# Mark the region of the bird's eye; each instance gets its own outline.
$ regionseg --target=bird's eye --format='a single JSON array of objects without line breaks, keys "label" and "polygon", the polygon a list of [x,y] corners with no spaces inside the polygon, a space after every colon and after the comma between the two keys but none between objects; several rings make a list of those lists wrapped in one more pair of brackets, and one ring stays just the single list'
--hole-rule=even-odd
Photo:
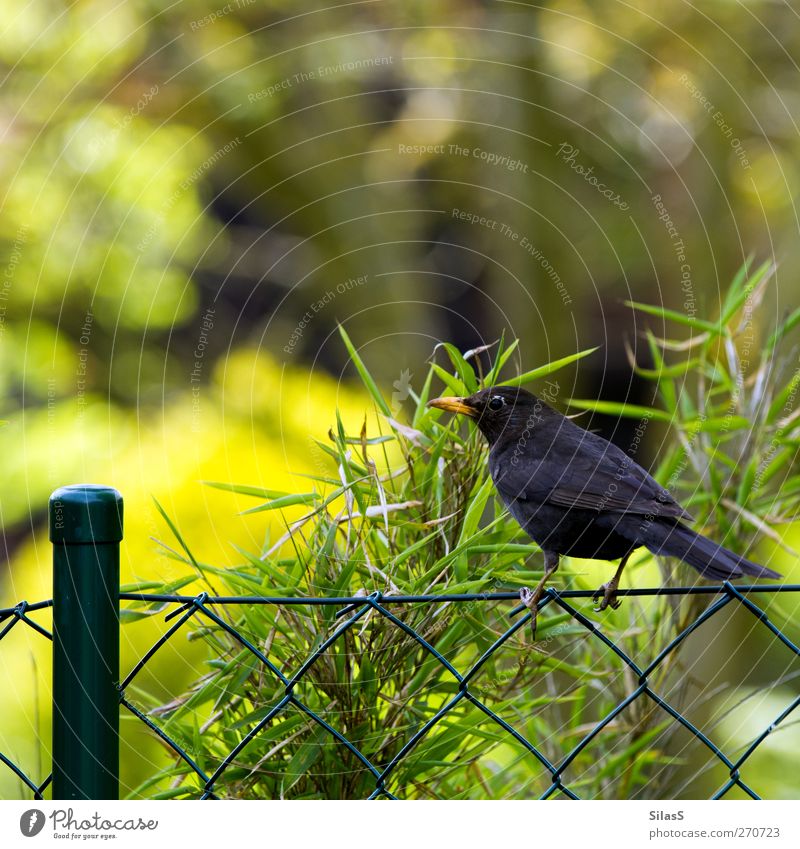
[{"label": "bird's eye", "polygon": [[493,396],[488,404],[489,409],[493,411],[497,411],[501,409],[505,404],[504,399],[500,396]]}]

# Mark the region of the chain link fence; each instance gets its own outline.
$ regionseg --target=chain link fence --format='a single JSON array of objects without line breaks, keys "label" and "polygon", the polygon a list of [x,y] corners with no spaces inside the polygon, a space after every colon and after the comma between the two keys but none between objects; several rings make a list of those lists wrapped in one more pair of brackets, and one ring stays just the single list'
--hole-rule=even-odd
[{"label": "chain link fence", "polygon": [[[34,799],[41,799],[52,782],[53,798],[115,798],[118,792],[118,726],[120,707],[145,724],[199,780],[198,798],[217,799],[219,782],[245,749],[278,718],[296,710],[312,721],[333,744],[344,747],[372,777],[371,798],[401,798],[403,789],[391,786],[397,767],[461,702],[468,701],[538,762],[550,777],[542,799],[559,795],[573,800],[582,798],[569,773],[576,759],[624,710],[638,700],[649,700],[688,732],[723,766],[727,777],[711,796],[721,800],[735,787],[753,799],[760,799],[759,788],[747,779],[748,762],[765,739],[799,707],[800,695],[792,700],[736,755],[726,752],[650,683],[654,673],[699,627],[732,606],[740,606],[797,658],[800,648],[777,627],[754,599],[775,593],[800,593],[800,585],[720,585],[625,590],[619,597],[704,596],[710,601],[645,667],[640,665],[573,604],[593,596],[591,591],[548,589],[539,607],[556,606],[593,639],[601,641],[632,677],[633,688],[556,761],[486,704],[474,682],[483,668],[510,639],[530,621],[530,613],[518,604],[510,611],[512,623],[468,668],[460,669],[442,652],[394,612],[407,605],[479,604],[518,599],[515,592],[449,595],[389,596],[295,598],[128,593],[111,590],[118,585],[118,544],[121,533],[121,500],[110,498],[93,505],[79,489],[75,515],[95,512],[75,543],[69,535],[55,536],[54,586],[62,590],[51,600],[0,610],[0,643],[16,627],[26,627],[54,643],[53,774],[41,779],[31,777],[6,754],[0,751],[0,762],[21,780]],[[370,613],[383,618],[419,646],[427,659],[440,665],[453,684],[454,695],[412,733],[387,762],[378,762],[335,726],[335,718],[310,707],[298,692],[317,661]],[[261,719],[249,729],[211,772],[202,768],[188,746],[166,731],[157,714],[140,709],[129,695],[131,687],[156,654],[194,621],[223,631],[255,660],[281,693]],[[225,608],[244,605],[329,606],[340,608],[334,630],[294,669],[281,668],[249,638],[220,614]],[[170,626],[122,679],[118,676],[118,610],[120,601],[176,606],[165,616]],[[31,614],[54,607],[54,635],[31,618]],[[69,669],[69,675],[56,682],[59,667]],[[85,584],[87,572],[93,573],[93,590]],[[71,639],[58,635],[68,627]]]}]

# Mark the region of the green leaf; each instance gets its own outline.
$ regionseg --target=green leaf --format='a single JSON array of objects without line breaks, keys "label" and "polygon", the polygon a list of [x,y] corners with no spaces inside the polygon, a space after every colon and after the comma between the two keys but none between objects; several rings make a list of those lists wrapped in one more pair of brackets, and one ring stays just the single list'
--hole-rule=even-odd
[{"label": "green leaf", "polygon": [[248,515],[265,511],[299,505],[316,505],[320,499],[315,493],[286,494],[265,503],[241,512],[239,515]]},{"label": "green leaf", "polygon": [[750,267],[754,258],[751,254],[738,269],[728,288],[727,292],[721,312],[721,319],[726,322],[733,315],[737,308],[732,306],[738,299],[745,290],[745,284]]},{"label": "green leaf", "polygon": [[638,311],[680,324],[702,332],[707,332],[717,336],[725,336],[729,335],[725,327],[719,323],[693,318],[674,310],[632,301],[624,301],[625,305]]},{"label": "green leaf", "polygon": [[535,543],[528,543],[530,544],[502,542],[493,544],[478,544],[467,547],[466,551],[470,553],[482,553],[501,554],[528,555],[539,552],[542,549]]},{"label": "green leaf", "polygon": [[467,390],[462,381],[457,378],[435,363],[431,363],[431,367],[434,372],[442,381],[450,392],[455,396],[462,397],[470,394]]},{"label": "green leaf", "polygon": [[700,359],[694,358],[676,364],[671,366],[664,366],[654,369],[646,369],[639,366],[634,366],[634,370],[637,375],[648,379],[661,381],[662,380],[685,376],[699,365]]},{"label": "green leaf", "polygon": [[787,462],[794,456],[795,452],[791,449],[782,449],[776,453],[766,465],[762,465],[758,474],[759,484],[762,486],[770,481],[772,477],[780,471],[788,472]]},{"label": "green leaf", "polygon": [[478,382],[473,368],[463,357],[459,350],[453,345],[449,343],[440,343],[447,353],[460,378],[466,389],[466,394],[470,395],[478,390]]},{"label": "green leaf", "polygon": [[[333,459],[337,466],[343,461],[342,455],[335,449],[321,441],[315,440],[316,445],[325,453]],[[362,466],[351,458],[348,463],[351,470],[361,477],[365,478],[369,476],[368,471]]]},{"label": "green leaf", "polygon": [[675,423],[675,416],[660,409],[618,402],[571,398],[566,400],[569,406],[605,414],[640,419],[653,419],[669,423]]},{"label": "green leaf", "polygon": [[499,385],[506,386],[518,386],[551,374],[570,364],[583,358],[597,351],[600,347],[594,347],[559,359],[510,379],[501,382]]},{"label": "green leaf", "polygon": [[495,385],[501,371],[507,362],[519,345],[519,340],[515,339],[505,350],[503,349],[504,337],[504,331],[503,331],[494,365],[487,376],[485,386],[490,386]]},{"label": "green leaf", "polygon": [[494,484],[491,478],[487,476],[483,481],[478,484],[470,495],[458,542],[459,545],[463,544],[466,540],[473,536],[477,529],[487,501],[489,496],[493,491]]},{"label": "green leaf", "polygon": [[375,402],[379,409],[384,415],[391,416],[391,410],[380,392],[375,382],[357,352],[343,326],[339,325],[338,327],[340,335],[357,370],[365,387]]},{"label": "green leaf", "polygon": [[742,282],[749,266],[749,261],[741,267],[729,288],[720,319],[722,324],[727,324],[756,288],[764,280],[766,276],[774,270],[774,266],[771,260],[767,260],[759,266],[743,286]]},{"label": "green leaf", "polygon": [[328,731],[323,727],[315,723],[308,739],[302,742],[285,768],[285,774],[288,780],[286,791],[290,790],[311,768],[322,756],[325,748],[331,744],[331,737]]},{"label": "green leaf", "polygon": [[139,610],[128,608],[121,608],[119,612],[119,619],[122,624],[127,624],[154,616],[165,612],[170,605],[168,602],[162,602],[154,605],[148,609],[143,610]]},{"label": "green leaf", "polygon": [[800,371],[795,371],[790,380],[775,397],[766,415],[766,421],[771,424],[792,412],[793,407],[793,403],[789,403],[789,398],[793,399],[797,393],[800,386]]},{"label": "green leaf", "polygon": [[419,430],[422,426],[422,422],[429,412],[430,412],[426,406],[430,396],[430,391],[434,372],[433,368],[429,368],[421,392],[417,401],[417,406],[415,410],[412,422],[412,427]]},{"label": "green leaf", "polygon": [[[468,538],[459,543],[447,554],[434,563],[429,569],[417,578],[412,587],[414,592],[424,587],[438,574],[442,572],[444,568],[464,554],[469,545],[503,523],[506,519],[505,514],[501,514],[484,527]],[[438,531],[431,535],[431,538],[438,536]],[[419,542],[414,546],[419,548]],[[486,482],[492,482],[488,478]],[[405,556],[405,552],[400,556]]]},{"label": "green leaf", "polygon": [[158,511],[179,543],[181,547],[195,568],[200,571],[199,564],[185,542],[177,527],[173,522],[155,497],[152,498]]},{"label": "green leaf", "polygon": [[[677,395],[674,380],[659,375],[658,380],[658,388],[667,410],[675,409],[677,405]],[[648,345],[655,367],[654,371],[659,372],[667,368],[661,349],[652,331],[648,327],[646,334]]]},{"label": "green leaf", "polygon": [[201,480],[201,484],[214,488],[239,494],[269,499],[273,499],[283,497],[289,495],[289,493],[259,487],[222,482]]},{"label": "green leaf", "polygon": [[691,432],[707,432],[730,431],[745,429],[749,429],[752,425],[746,417],[734,415],[729,416],[725,416],[694,419],[686,422],[677,422],[675,423]]},{"label": "green leaf", "polygon": [[378,685],[377,675],[368,654],[362,654],[359,659],[359,670],[354,684],[362,690],[364,696],[364,700],[367,705],[372,705],[376,702]]},{"label": "green leaf", "polygon": [[345,445],[377,445],[396,440],[395,439],[394,435],[384,435],[363,439],[360,437],[355,437],[345,436],[344,441]]},{"label": "green leaf", "polygon": [[794,327],[800,324],[800,307],[794,310],[770,336],[766,344],[767,349],[771,352],[786,334],[790,332]]}]

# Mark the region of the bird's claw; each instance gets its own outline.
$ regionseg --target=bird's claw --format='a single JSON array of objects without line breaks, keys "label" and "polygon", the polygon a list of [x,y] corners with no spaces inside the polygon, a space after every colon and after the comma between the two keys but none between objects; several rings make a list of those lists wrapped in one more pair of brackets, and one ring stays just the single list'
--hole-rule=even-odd
[{"label": "bird's claw", "polygon": [[620,607],[621,602],[617,597],[618,587],[610,582],[600,586],[596,592],[592,597],[593,602],[597,602],[602,597],[599,606],[593,608],[595,612],[601,612],[610,607],[615,610]]},{"label": "bird's claw", "polygon": [[535,642],[538,608],[538,598],[534,592],[528,587],[523,587],[520,591],[520,599],[523,605],[530,611],[531,619],[531,625],[532,637]]}]

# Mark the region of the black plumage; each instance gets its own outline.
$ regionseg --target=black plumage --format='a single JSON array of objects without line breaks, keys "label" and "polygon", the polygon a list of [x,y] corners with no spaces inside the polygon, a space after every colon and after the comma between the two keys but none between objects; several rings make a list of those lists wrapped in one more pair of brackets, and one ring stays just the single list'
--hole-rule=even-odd
[{"label": "black plumage", "polygon": [[692,518],[651,475],[622,450],[600,436],[582,428],[531,393],[516,387],[490,387],[465,398],[441,398],[430,402],[431,406],[467,415],[474,420],[490,444],[489,470],[499,495],[519,524],[545,553],[545,576],[534,591],[525,591],[522,597],[534,613],[547,579],[557,567],[559,555],[621,561],[614,578],[599,588],[595,598],[602,598],[599,610],[618,605],[616,595],[621,574],[632,551],[643,545],[655,554],[677,557],[697,569],[705,578],[723,580],[745,576],[779,578],[777,573],[727,549],[689,528]]}]

